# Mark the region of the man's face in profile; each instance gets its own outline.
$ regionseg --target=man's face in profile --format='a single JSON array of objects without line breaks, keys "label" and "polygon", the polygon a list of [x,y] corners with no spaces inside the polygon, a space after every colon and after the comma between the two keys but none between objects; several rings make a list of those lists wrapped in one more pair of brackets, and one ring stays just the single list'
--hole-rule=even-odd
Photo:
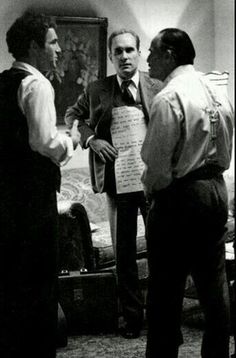
[{"label": "man's face in profile", "polygon": [[51,70],[56,68],[59,53],[61,52],[61,49],[58,43],[58,38],[54,28],[49,28],[46,34],[45,40],[45,44],[44,48],[39,48],[38,51],[38,69],[43,72]]}]

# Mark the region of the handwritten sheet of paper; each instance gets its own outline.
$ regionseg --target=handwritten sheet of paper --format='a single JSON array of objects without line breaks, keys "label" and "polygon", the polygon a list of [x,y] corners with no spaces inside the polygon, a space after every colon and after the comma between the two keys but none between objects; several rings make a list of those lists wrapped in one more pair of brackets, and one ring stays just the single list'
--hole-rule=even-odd
[{"label": "handwritten sheet of paper", "polygon": [[113,144],[119,151],[119,155],[115,162],[115,175],[116,179],[117,193],[125,193],[129,192],[142,191],[143,187],[140,179],[144,169],[144,164],[140,155],[141,148],[146,134],[146,125],[142,109],[138,107],[126,106],[112,108],[112,119],[111,132]]}]

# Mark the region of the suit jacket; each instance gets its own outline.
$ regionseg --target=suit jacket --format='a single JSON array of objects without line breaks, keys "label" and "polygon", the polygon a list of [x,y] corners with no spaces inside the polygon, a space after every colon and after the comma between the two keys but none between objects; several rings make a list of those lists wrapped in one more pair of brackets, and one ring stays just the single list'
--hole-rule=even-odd
[{"label": "suit jacket", "polygon": [[[110,125],[111,125],[113,101],[115,88],[117,81],[116,75],[113,75],[101,80],[99,80],[89,84],[86,90],[79,97],[76,103],[66,111],[65,121],[70,127],[75,119],[79,120],[78,129],[81,135],[80,143],[82,148],[86,148],[87,139],[92,135],[96,135],[97,138],[104,139],[111,143]],[[149,122],[149,110],[153,98],[163,87],[162,82],[150,78],[147,73],[139,71],[140,77],[139,84],[141,100],[146,121]],[[94,151],[90,149],[89,154],[89,163],[92,187],[94,191],[100,193],[104,191],[105,175],[105,165]]]}]

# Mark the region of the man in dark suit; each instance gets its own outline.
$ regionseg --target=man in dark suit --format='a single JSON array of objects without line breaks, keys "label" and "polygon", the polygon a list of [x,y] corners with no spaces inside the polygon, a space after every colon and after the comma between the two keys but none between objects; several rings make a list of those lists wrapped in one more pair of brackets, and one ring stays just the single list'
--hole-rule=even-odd
[{"label": "man in dark suit", "polygon": [[[149,119],[148,115],[150,104],[154,95],[159,92],[163,84],[157,80],[153,80],[145,73],[138,71],[138,66],[140,54],[140,40],[136,33],[130,30],[122,29],[111,34],[108,41],[109,57],[115,68],[116,74],[90,84],[74,105],[67,110],[65,118],[67,124],[70,128],[74,121],[79,120],[78,129],[81,135],[80,143],[82,148],[89,148],[89,162],[92,186],[95,193],[106,192],[107,196],[109,218],[114,251],[115,252],[119,295],[125,324],[120,333],[126,338],[134,338],[139,336],[143,321],[143,302],[139,284],[136,257],[137,216],[139,209],[145,222],[147,208],[139,174],[134,174],[134,168],[140,167],[140,150],[142,142],[138,141],[136,133],[144,135]],[[120,137],[118,128],[123,132]],[[133,180],[137,184],[132,186]],[[136,132],[132,132],[134,126]],[[133,142],[129,139],[133,137]]]}]

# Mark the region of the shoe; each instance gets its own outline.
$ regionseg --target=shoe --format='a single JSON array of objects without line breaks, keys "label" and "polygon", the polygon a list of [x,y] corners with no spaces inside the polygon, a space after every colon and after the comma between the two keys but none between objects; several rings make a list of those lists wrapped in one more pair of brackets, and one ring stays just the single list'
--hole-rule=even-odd
[{"label": "shoe", "polygon": [[120,326],[119,332],[121,336],[127,339],[134,339],[139,337],[140,335],[140,329],[136,327],[132,327],[127,324],[125,326],[121,327]]}]

